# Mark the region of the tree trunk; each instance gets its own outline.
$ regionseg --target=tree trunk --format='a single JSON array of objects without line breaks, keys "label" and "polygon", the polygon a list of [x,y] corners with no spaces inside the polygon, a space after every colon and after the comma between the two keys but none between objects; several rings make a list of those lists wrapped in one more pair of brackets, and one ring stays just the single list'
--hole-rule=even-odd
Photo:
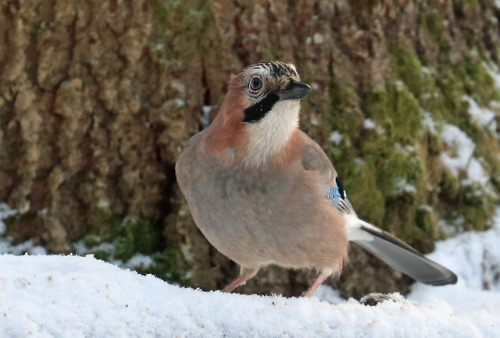
[{"label": "tree trunk", "polygon": [[[18,212],[7,221],[7,232],[17,243],[30,239],[47,247],[50,252],[70,252],[81,239],[90,252],[104,242],[114,243],[114,258],[125,262],[138,252],[152,256],[154,264],[143,269],[165,278],[205,289],[219,288],[237,273],[236,267],[209,245],[194,225],[186,203],[175,182],[174,164],[187,139],[202,128],[203,108],[213,116],[223,99],[230,73],[263,59],[278,59],[295,63],[304,80],[314,89],[302,104],[301,127],[330,154],[361,217],[393,232],[425,252],[431,250],[434,240],[442,237],[451,229],[485,229],[493,213],[500,173],[497,131],[474,122],[468,111],[467,96],[483,107],[489,106],[497,113],[499,105],[490,104],[500,99],[493,77],[498,59],[499,10],[492,1],[349,1],[307,0],[285,1],[191,0],[175,2],[157,0],[45,1],[4,0],[0,4],[0,199]],[[353,247],[350,264],[337,285],[347,295],[359,296],[371,291],[406,291],[410,280]],[[244,287],[241,292],[299,294],[304,288],[312,274],[268,267]],[[440,129],[445,125],[457,126],[476,145],[467,165],[454,171],[443,163],[443,153],[458,157]],[[469,166],[481,166],[487,181],[475,182]]]}]

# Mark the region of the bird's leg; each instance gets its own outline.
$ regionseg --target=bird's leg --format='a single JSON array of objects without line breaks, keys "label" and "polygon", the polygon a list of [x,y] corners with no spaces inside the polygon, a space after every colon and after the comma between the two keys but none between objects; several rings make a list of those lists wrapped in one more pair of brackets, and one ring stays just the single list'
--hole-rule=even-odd
[{"label": "bird's leg", "polygon": [[307,290],[303,292],[301,296],[304,297],[311,297],[316,291],[319,287],[333,272],[334,271],[330,268],[324,268],[320,270],[320,271],[316,276],[314,280]]},{"label": "bird's leg", "polygon": [[240,273],[238,277],[235,278],[235,279],[222,289],[222,292],[231,292],[236,288],[241,285],[243,285],[247,281],[255,276],[259,269],[260,268],[251,268],[241,267]]}]

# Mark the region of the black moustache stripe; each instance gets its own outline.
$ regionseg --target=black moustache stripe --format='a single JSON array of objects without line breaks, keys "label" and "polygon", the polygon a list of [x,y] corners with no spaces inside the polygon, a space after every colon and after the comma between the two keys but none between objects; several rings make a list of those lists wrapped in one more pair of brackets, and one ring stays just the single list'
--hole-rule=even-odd
[{"label": "black moustache stripe", "polygon": [[272,109],[274,105],[279,99],[278,95],[273,93],[269,93],[264,99],[258,102],[244,110],[244,117],[243,122],[247,122],[251,123],[256,122],[260,120]]}]

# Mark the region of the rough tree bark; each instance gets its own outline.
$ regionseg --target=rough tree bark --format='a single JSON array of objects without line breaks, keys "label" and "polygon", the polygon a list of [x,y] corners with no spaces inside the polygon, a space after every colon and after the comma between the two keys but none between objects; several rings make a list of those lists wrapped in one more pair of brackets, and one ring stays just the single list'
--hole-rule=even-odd
[{"label": "rough tree bark", "polygon": [[[464,219],[463,228],[484,228],[493,210],[494,197],[464,189],[439,161],[439,152],[447,148],[439,137],[422,128],[418,111],[430,109],[438,121],[457,124],[478,142],[478,151],[496,189],[499,155],[496,135],[484,135],[464,119],[467,107],[460,103],[462,94],[472,96],[483,106],[499,98],[490,76],[481,69],[483,62],[495,63],[498,59],[499,10],[492,1],[353,1],[301,0],[289,1],[189,0],[176,3],[158,0],[48,1],[36,0],[3,0],[0,4],[0,199],[19,212],[8,221],[8,233],[17,242],[30,239],[45,246],[52,252],[71,252],[75,241],[92,232],[96,233],[110,216],[129,221],[146,220],[164,233],[160,248],[178,248],[177,269],[184,271],[183,282],[206,289],[221,287],[236,271],[234,265],[211,248],[196,228],[175,181],[173,166],[186,140],[201,128],[202,107],[211,107],[213,116],[222,100],[229,74],[262,59],[278,59],[294,62],[313,91],[304,103],[300,125],[330,153],[351,192],[351,200],[362,216],[402,236],[421,249],[431,250],[433,241],[442,235],[436,221],[451,214]],[[359,296],[371,291],[407,291],[409,280],[354,248],[351,262],[337,286],[347,295]],[[247,292],[298,294],[312,274],[268,268],[241,290]],[[414,178],[415,192],[394,193],[389,187],[399,177]],[[379,134],[363,127],[365,118],[372,119],[387,132]],[[331,130],[339,130],[344,137],[338,148],[330,139]],[[412,145],[409,158],[395,158],[391,154]],[[439,98],[429,101],[426,88],[434,90]]]}]

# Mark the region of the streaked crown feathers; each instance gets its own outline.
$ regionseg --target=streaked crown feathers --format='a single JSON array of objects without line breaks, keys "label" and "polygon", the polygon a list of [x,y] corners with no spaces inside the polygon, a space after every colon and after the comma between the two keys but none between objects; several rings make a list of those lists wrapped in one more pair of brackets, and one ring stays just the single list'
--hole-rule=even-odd
[{"label": "streaked crown feathers", "polygon": [[289,63],[285,63],[280,61],[261,61],[261,62],[251,65],[245,68],[242,72],[244,72],[247,70],[265,70],[272,76],[277,78],[282,77],[287,77],[292,78],[297,80],[301,79],[294,65]]}]

